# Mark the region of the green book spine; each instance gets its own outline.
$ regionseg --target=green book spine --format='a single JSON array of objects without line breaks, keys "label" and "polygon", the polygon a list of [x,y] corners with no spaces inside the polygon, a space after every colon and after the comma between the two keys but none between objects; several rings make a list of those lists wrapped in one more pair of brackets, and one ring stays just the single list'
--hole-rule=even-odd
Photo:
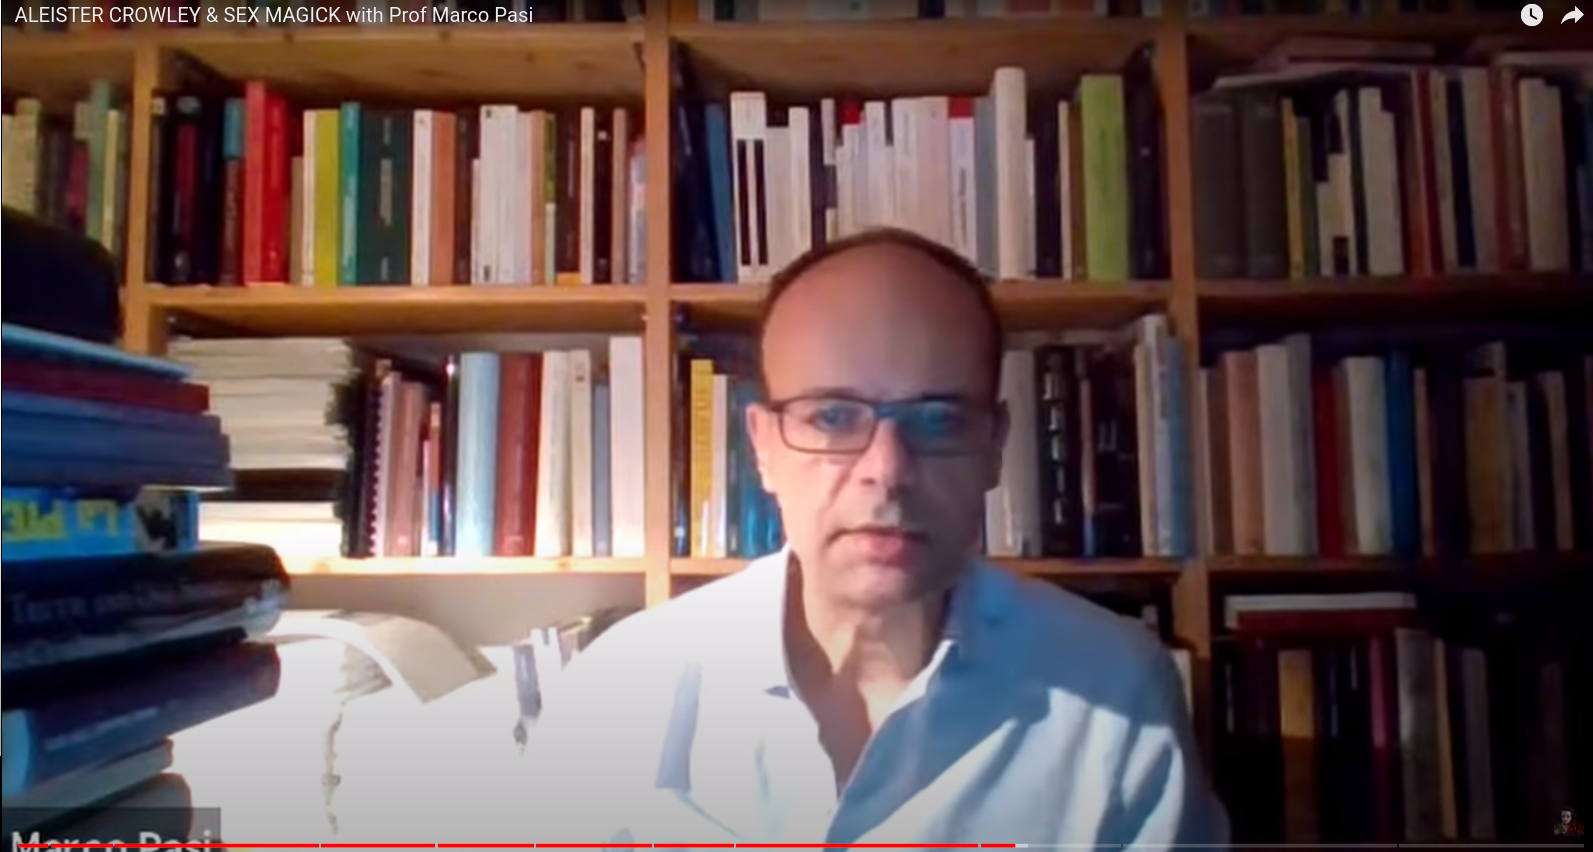
[{"label": "green book spine", "polygon": [[96,80],[91,85],[87,114],[88,124],[86,138],[88,157],[88,173],[86,203],[86,236],[98,241],[108,249],[114,249],[107,234],[103,234],[104,205],[114,203],[114,198],[105,198],[104,187],[105,171],[110,165],[108,161],[107,117],[111,106],[111,83],[106,80]]},{"label": "green book spine", "polygon": [[359,218],[361,107],[359,103],[343,103],[339,111],[340,136],[339,165],[340,187],[340,225],[338,245],[338,284],[343,285],[358,284],[358,224]]},{"label": "green book spine", "polygon": [[1082,112],[1082,140],[1084,163],[1085,238],[1088,279],[1096,281],[1126,281],[1130,276],[1129,213],[1125,103],[1123,81],[1120,76],[1091,74],[1080,79],[1079,96]]}]

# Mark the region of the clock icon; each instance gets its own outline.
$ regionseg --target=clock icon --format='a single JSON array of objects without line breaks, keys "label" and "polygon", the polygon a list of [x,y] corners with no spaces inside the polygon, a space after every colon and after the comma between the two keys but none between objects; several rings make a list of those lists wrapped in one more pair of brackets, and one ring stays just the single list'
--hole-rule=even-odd
[{"label": "clock icon", "polygon": [[1529,3],[1522,8],[1521,13],[1521,18],[1524,24],[1531,26],[1536,26],[1542,22],[1543,18],[1543,13],[1541,8],[1536,4]]}]

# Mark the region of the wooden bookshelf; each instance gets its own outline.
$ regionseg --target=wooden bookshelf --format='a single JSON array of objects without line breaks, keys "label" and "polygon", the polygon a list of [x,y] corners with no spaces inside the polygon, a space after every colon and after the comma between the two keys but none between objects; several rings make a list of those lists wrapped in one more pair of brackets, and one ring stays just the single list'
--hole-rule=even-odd
[{"label": "wooden bookshelf", "polygon": [[[133,351],[160,353],[170,327],[242,335],[379,335],[639,331],[644,335],[646,436],[646,559],[326,559],[295,564],[295,571],[315,575],[639,574],[654,605],[671,595],[671,577],[725,576],[744,561],[671,557],[670,375],[677,312],[707,326],[746,327],[756,319],[763,287],[672,282],[671,185],[662,176],[671,160],[672,87],[678,56],[688,54],[706,95],[746,86],[780,96],[983,93],[998,66],[1023,67],[1035,92],[1059,91],[1084,71],[1116,69],[1141,46],[1152,45],[1163,119],[1169,279],[1131,282],[1003,281],[994,290],[1002,314],[1016,329],[1113,328],[1149,312],[1166,312],[1182,345],[1198,352],[1202,325],[1214,322],[1324,323],[1351,320],[1421,321],[1575,316],[1593,306],[1593,287],[1570,276],[1506,275],[1418,280],[1198,281],[1194,270],[1192,165],[1188,133],[1192,74],[1242,66],[1290,35],[1330,35],[1435,41],[1475,52],[1593,47],[1593,25],[1525,27],[1512,15],[1297,16],[1197,19],[958,20],[836,23],[687,23],[669,20],[669,3],[652,3],[645,23],[609,25],[572,24],[165,30],[77,34],[4,34],[0,51],[5,91],[61,101],[79,96],[93,78],[110,78],[128,87],[132,116],[129,210],[146,209],[151,93],[186,77],[262,78],[311,105],[331,105],[346,97],[446,102],[593,102],[639,104],[648,165],[645,281],[641,286],[573,287],[166,288],[144,280],[144,217],[129,215],[124,344]],[[1194,651],[1196,716],[1209,712],[1212,584],[1229,579],[1303,575],[1383,578],[1413,567],[1393,560],[1227,557],[1180,560],[1026,560],[1010,566],[1025,573],[1062,578],[1122,577],[1169,585],[1177,640]],[[1475,561],[1503,576],[1543,561],[1523,554]]]}]

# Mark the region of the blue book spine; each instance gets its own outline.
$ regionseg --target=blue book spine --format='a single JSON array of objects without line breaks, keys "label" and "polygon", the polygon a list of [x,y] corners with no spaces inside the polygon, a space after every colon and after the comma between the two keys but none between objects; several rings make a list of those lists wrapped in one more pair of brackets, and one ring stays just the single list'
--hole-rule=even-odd
[{"label": "blue book spine", "polygon": [[729,148],[729,131],[725,108],[722,103],[710,103],[705,106],[704,123],[715,243],[717,251],[718,280],[722,282],[735,282],[737,278],[735,231],[732,212],[734,207]]},{"label": "blue book spine", "polygon": [[225,489],[233,487],[235,481],[230,468],[195,464],[174,464],[136,460],[121,460],[109,462],[103,459],[65,456],[53,457],[24,456],[15,458],[5,458],[0,468],[0,479],[5,485],[57,487],[62,486],[109,489],[133,489],[151,487],[206,489]]},{"label": "blue book spine", "polygon": [[40,356],[58,360],[94,365],[166,379],[180,380],[189,377],[190,371],[180,364],[162,359],[131,354],[115,347],[11,324],[0,324],[0,346],[9,354]]},{"label": "blue book spine", "polygon": [[1179,341],[1170,338],[1165,341],[1166,378],[1163,386],[1166,402],[1167,435],[1158,444],[1159,456],[1164,448],[1167,455],[1169,523],[1166,556],[1187,557],[1194,555],[1193,512],[1193,481],[1188,421],[1189,398],[1183,350]]},{"label": "blue book spine", "polygon": [[102,491],[60,488],[6,487],[0,490],[4,518],[3,549],[0,558],[7,561],[117,555],[148,552],[181,552],[194,550],[198,541],[198,498],[196,493],[178,490]]},{"label": "blue book spine", "polygon": [[1418,556],[1420,551],[1420,519],[1415,438],[1414,371],[1408,354],[1396,350],[1385,359],[1385,375],[1386,435],[1392,550],[1396,556]]},{"label": "blue book spine", "polygon": [[758,540],[757,495],[760,491],[750,438],[745,425],[747,408],[755,398],[756,389],[750,380],[743,377],[734,377],[731,381],[731,397],[728,429],[730,452],[728,468],[731,485],[729,496],[730,556],[748,558],[759,550]]},{"label": "blue book spine", "polygon": [[592,423],[593,487],[594,555],[602,559],[612,556],[612,514],[610,422],[610,386],[606,383],[599,382],[593,384]]},{"label": "blue book spine", "polygon": [[90,421],[20,415],[7,418],[13,428],[0,435],[0,451],[6,460],[25,457],[79,457],[114,461],[137,460],[144,463],[195,464],[224,467],[230,462],[229,443],[219,430],[208,434],[197,431],[118,427],[104,421]]},{"label": "blue book spine", "polygon": [[498,403],[500,359],[496,353],[473,352],[460,355],[460,399],[456,473],[455,556],[492,556],[494,551]]},{"label": "blue book spine", "polygon": [[274,645],[239,644],[200,659],[29,708],[6,711],[0,718],[0,737],[6,757],[0,775],[4,795],[11,796],[68,773],[154,746],[173,734],[271,697],[276,692],[281,669]]},{"label": "blue book spine", "polygon": [[166,430],[194,430],[204,432],[221,432],[221,421],[213,415],[199,415],[158,409],[129,406],[75,398],[51,396],[7,389],[0,407],[7,419],[14,417],[44,417],[84,421],[113,423],[120,427],[148,428]]},{"label": "blue book spine", "polygon": [[245,99],[235,97],[226,100],[224,106],[223,131],[223,155],[225,159],[243,159],[245,150]]}]

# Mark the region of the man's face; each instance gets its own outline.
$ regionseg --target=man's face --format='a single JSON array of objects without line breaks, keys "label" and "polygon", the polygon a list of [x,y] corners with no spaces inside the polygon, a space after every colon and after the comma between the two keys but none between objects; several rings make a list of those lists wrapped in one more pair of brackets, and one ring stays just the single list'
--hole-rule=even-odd
[{"label": "man's face", "polygon": [[935,398],[964,400],[985,426],[962,453],[931,455],[913,452],[897,422],[882,418],[865,448],[851,453],[816,453],[793,449],[782,435],[779,415],[763,407],[749,409],[748,422],[763,484],[778,500],[788,541],[816,592],[853,606],[877,610],[950,587],[980,536],[985,493],[997,484],[1007,423],[990,384],[989,357],[977,300],[945,270],[915,252],[884,246],[858,249],[828,261],[807,274],[780,303],[765,332],[763,359],[771,403],[823,394],[873,402],[898,402]]}]

